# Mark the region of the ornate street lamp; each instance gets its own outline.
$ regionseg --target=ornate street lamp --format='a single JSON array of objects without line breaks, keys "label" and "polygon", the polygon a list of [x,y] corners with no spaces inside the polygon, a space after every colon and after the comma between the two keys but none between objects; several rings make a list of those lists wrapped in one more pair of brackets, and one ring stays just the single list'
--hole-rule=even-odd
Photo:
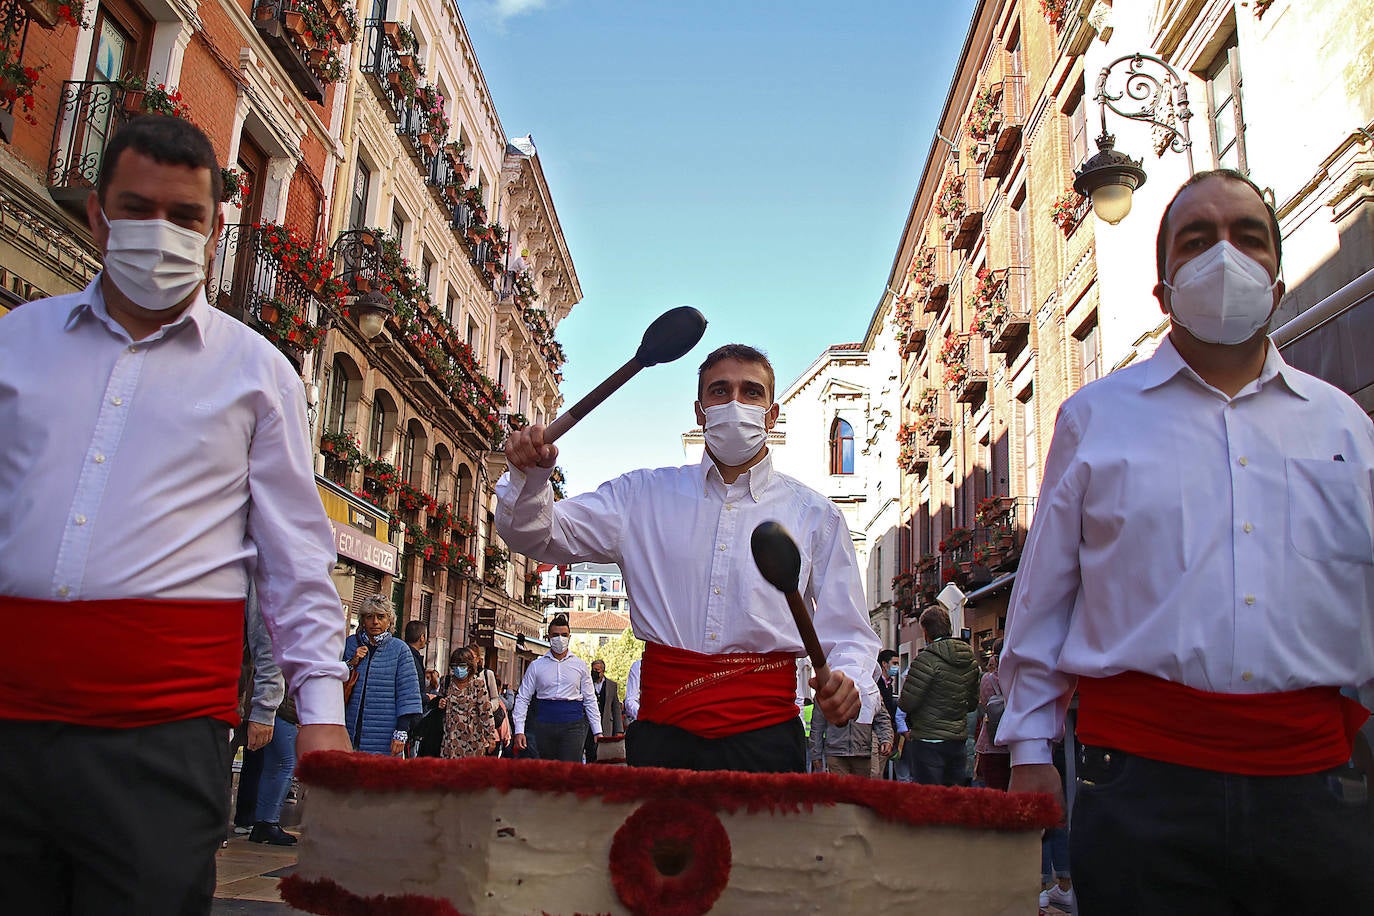
[{"label": "ornate street lamp", "polygon": [[383,329],[386,321],[394,312],[394,305],[389,296],[379,291],[369,291],[358,298],[352,307],[357,313],[359,330],[365,339],[371,340],[377,337]]},{"label": "ornate street lamp", "polygon": [[[1191,117],[1186,84],[1180,75],[1162,59],[1148,54],[1138,53],[1119,58],[1103,68],[1098,77],[1094,99],[1099,104],[1102,132],[1097,139],[1098,152],[1075,169],[1074,190],[1091,199],[1096,216],[1110,224],[1116,225],[1130,212],[1133,192],[1145,183],[1146,177],[1141,161],[1114,149],[1115,136],[1108,132],[1106,114],[1108,108],[1121,117],[1154,125],[1157,150],[1171,149],[1185,154],[1190,176],[1193,169],[1188,123]],[[1123,80],[1120,91],[1112,92],[1107,87],[1114,70]],[[1120,105],[1139,104],[1127,111]]]}]

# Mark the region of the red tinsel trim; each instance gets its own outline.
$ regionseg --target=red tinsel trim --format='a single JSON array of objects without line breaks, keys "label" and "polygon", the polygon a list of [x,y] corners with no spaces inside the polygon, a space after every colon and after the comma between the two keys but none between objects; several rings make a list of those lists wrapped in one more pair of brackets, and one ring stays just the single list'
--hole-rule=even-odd
[{"label": "red tinsel trim", "polygon": [[[711,810],[697,803],[678,799],[648,800],[628,817],[615,834],[609,856],[609,868],[613,885],[619,898],[635,916],[701,916],[710,910],[728,883],[731,866],[731,848],[728,833]],[[655,847],[665,843],[685,852],[686,864],[678,874],[665,875],[654,861]]]},{"label": "red tinsel trim", "polygon": [[334,916],[464,916],[451,903],[444,899],[413,894],[364,897],[355,894],[329,879],[306,879],[293,874],[280,879],[279,888],[282,899],[291,906],[309,912]]},{"label": "red tinsel trim", "polygon": [[1007,793],[993,790],[918,785],[827,774],[758,774],[729,771],[701,772],[642,767],[606,768],[551,761],[480,758],[449,760],[430,758],[406,759],[336,751],[308,753],[295,771],[303,783],[342,792],[428,791],[466,794],[491,789],[504,793],[515,789],[574,794],[581,798],[598,797],[608,803],[625,803],[664,798],[688,798],[716,811],[795,812],[821,805],[852,804],[865,807],[884,820],[919,826],[946,826],[1000,830],[1028,830],[1056,827],[1060,817],[1057,804],[1049,794]]}]

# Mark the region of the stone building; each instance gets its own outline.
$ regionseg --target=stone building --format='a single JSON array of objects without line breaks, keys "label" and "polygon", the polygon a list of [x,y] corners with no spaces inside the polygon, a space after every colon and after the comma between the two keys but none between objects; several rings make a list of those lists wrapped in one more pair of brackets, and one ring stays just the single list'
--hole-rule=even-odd
[{"label": "stone building", "polygon": [[[1275,323],[1312,309],[1278,334],[1290,359],[1370,402],[1368,299],[1374,289],[1368,270],[1371,92],[1368,79],[1374,36],[1348,4],[1218,1],[1113,3],[1108,0],[985,0],[977,4],[874,321],[893,316],[902,345],[902,563],[895,584],[898,606],[912,616],[949,580],[969,594],[965,623],[978,645],[1002,632],[1005,609],[1059,404],[1082,384],[1151,353],[1169,327],[1155,299],[1154,239],[1164,206],[1192,169],[1239,167],[1272,195],[1283,227],[1287,295]],[[1100,73],[1139,53],[1159,58],[1177,73],[1191,103],[1190,156],[1170,147],[1168,129],[1183,122],[1178,96],[1155,97],[1156,127],[1106,112],[1094,101]],[[1131,214],[1115,227],[1099,220],[1072,188],[1074,170],[1096,152],[1104,120],[1119,149],[1143,159],[1148,181],[1136,192]]]},{"label": "stone building", "polygon": [[505,467],[500,447],[509,429],[555,416],[564,355],[553,331],[582,295],[532,138],[507,138],[456,5],[448,0],[380,0],[358,12],[345,0],[222,0],[197,6],[157,0],[90,0],[72,5],[69,23],[55,0],[0,2],[2,64],[36,68],[0,116],[0,312],[30,299],[72,291],[88,283],[100,266],[83,214],[107,138],[121,123],[142,112],[188,117],[206,130],[227,169],[226,226],[206,281],[209,301],[271,338],[300,370],[311,412],[320,495],[335,528],[339,559],[334,582],[352,610],[367,595],[389,589],[399,618],[425,621],[434,665],[453,647],[476,640],[488,646],[503,679],[515,679],[543,647],[536,574],[527,559],[512,555],[495,537],[493,487]]}]

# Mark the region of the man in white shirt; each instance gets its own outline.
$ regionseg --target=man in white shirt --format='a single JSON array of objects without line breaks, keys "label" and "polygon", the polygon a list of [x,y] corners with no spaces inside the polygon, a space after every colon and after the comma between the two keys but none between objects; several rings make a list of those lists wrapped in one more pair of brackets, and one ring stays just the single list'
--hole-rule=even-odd
[{"label": "man in white shirt", "polygon": [[206,135],[179,117],[148,116],[124,125],[110,141],[86,213],[106,268],[83,292],[24,304],[0,320],[0,603],[6,617],[44,632],[0,665],[0,779],[6,799],[0,825],[0,885],[7,912],[208,913],[215,883],[214,858],[227,824],[228,728],[238,725],[235,703],[250,573],[280,666],[299,712],[298,751],[349,748],[342,712],[344,615],[329,576],[335,557],[332,535],[315,487],[302,383],[291,364],[260,335],[206,303],[203,275],[222,228],[220,167]]},{"label": "man in white shirt", "polygon": [[[570,628],[567,616],[560,613],[553,617],[548,626],[550,651],[533,662],[526,671],[516,696],[514,716],[514,748],[518,755],[529,747],[541,759],[581,763],[589,730],[593,740],[602,736],[602,720],[590,672],[585,662],[570,652]],[[534,706],[534,721],[528,721],[532,702]]]},{"label": "man in white shirt", "polygon": [[755,348],[733,344],[714,350],[700,367],[695,415],[704,430],[707,451],[700,465],[632,472],[576,497],[554,502],[548,482],[559,451],[543,442],[541,425],[515,433],[505,447],[511,470],[498,485],[498,530],[513,550],[556,564],[586,561],[616,563],[624,571],[633,629],[646,643],[636,721],[626,732],[627,763],[684,768],[759,771],[805,771],[805,740],[795,703],[795,659],[805,651],[784,597],[757,572],[749,544],[753,529],[764,521],[778,521],[795,536],[802,559],[801,594],[814,609],[815,628],[833,673],[827,684],[812,682],[821,711],[838,726],[856,718],[870,724],[877,697],[871,661],[880,646],[867,620],[866,603],[848,529],[838,509],[821,495],[773,469],[766,441],[778,415],[772,366]]},{"label": "man in white shirt", "polygon": [[1374,682],[1374,425],[1346,394],[1285,364],[1266,332],[1282,292],[1278,222],[1253,183],[1236,172],[1199,173],[1178,192],[1160,223],[1156,295],[1173,328],[1154,356],[1088,385],[1061,406],[1032,528],[1013,593],[1000,675],[1007,703],[996,740],[1011,747],[1011,791],[1063,792],[1050,755],[1076,688],[1080,754],[1070,853],[1080,913],[1367,912],[1374,899],[1374,852],[1365,776],[1347,765],[1365,710],[1338,692]]}]

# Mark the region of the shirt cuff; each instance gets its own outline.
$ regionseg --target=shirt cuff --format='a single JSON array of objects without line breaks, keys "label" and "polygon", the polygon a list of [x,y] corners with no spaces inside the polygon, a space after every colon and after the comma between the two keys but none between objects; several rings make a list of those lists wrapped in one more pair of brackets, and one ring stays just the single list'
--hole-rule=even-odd
[{"label": "shirt cuff", "polygon": [[330,675],[324,674],[308,678],[298,688],[296,700],[299,725],[314,725],[318,724],[337,725],[344,725],[344,706],[342,684],[340,680]]},{"label": "shirt cuff", "polygon": [[1053,764],[1053,756],[1051,742],[1041,739],[1010,742],[1011,766],[1045,764]]}]

